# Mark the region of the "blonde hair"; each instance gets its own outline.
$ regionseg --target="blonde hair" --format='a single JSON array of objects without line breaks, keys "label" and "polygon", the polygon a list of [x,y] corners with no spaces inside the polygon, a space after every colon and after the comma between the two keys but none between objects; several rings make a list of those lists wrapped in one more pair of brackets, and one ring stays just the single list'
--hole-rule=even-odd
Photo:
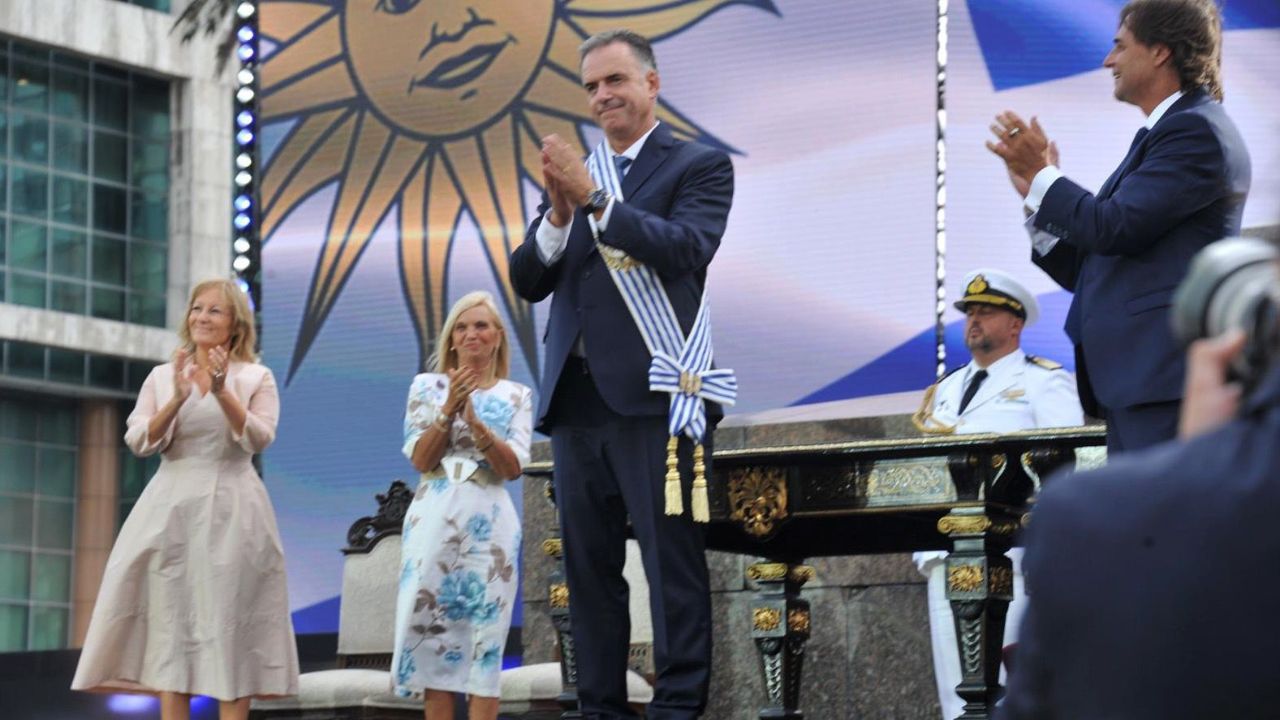
[{"label": "blonde hair", "polygon": [[232,311],[232,323],[230,331],[228,354],[230,360],[253,363],[257,362],[256,347],[256,330],[246,295],[233,281],[225,279],[213,279],[200,282],[193,287],[186,307],[186,311],[178,331],[184,349],[191,353],[195,351],[195,344],[190,335],[189,319],[191,310],[198,296],[211,289],[217,289],[221,291]]},{"label": "blonde hair", "polygon": [[436,340],[435,351],[428,360],[428,367],[441,374],[458,367],[458,355],[451,342],[452,333],[462,313],[475,307],[483,306],[488,309],[499,332],[499,344],[495,354],[493,370],[495,378],[505,378],[509,375],[510,351],[506,330],[496,304],[491,294],[484,291],[474,291],[461,297],[452,307]]}]

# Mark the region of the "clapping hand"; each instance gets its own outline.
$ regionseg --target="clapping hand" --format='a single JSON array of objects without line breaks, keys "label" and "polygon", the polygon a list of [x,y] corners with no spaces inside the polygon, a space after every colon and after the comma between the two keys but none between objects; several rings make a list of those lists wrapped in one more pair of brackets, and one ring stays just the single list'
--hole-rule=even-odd
[{"label": "clapping hand", "polygon": [[[572,208],[584,205],[595,184],[587,171],[579,152],[572,147],[558,135],[552,134],[543,138],[541,151],[544,179],[548,181],[548,192],[557,216],[566,208],[572,214]],[[553,186],[561,197],[562,206],[557,207],[555,197],[550,193]]]},{"label": "clapping hand", "polygon": [[1057,164],[1058,154],[1056,146],[1049,141],[1037,118],[1033,117],[1029,126],[1016,113],[1006,111],[997,115],[990,128],[998,142],[986,141],[985,146],[1004,161],[1011,181],[1021,197],[1026,197],[1033,179],[1044,167]]},{"label": "clapping hand", "polygon": [[222,346],[218,346],[211,349],[208,354],[210,381],[210,391],[216,395],[220,393],[225,386],[228,360],[228,351]]},{"label": "clapping hand", "polygon": [[174,398],[181,403],[190,395],[192,388],[191,371],[193,366],[189,364],[189,355],[183,347],[175,352],[173,359],[174,369]]},{"label": "clapping hand", "polygon": [[448,371],[449,382],[448,393],[443,409],[446,414],[453,416],[463,408],[464,404],[469,405],[468,399],[471,393],[475,388],[477,381],[475,371],[469,367],[460,367]]}]

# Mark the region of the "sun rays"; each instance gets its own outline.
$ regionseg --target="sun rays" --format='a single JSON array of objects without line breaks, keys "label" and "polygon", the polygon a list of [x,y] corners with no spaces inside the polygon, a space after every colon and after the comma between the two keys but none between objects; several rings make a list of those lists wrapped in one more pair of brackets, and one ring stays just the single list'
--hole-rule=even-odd
[{"label": "sun rays", "polygon": [[[337,192],[318,254],[288,374],[290,380],[300,367],[378,226],[395,210],[402,291],[425,358],[447,311],[449,254],[464,213],[474,221],[498,291],[512,323],[513,339],[537,378],[537,350],[532,308],[516,296],[507,278],[509,253],[521,240],[532,209],[524,206],[523,182],[541,183],[540,138],[552,132],[585,146],[580,130],[591,122],[578,76],[578,44],[596,31],[625,26],[658,40],[678,33],[724,7],[741,4],[776,12],[770,0],[473,0],[265,0],[261,14],[261,31],[276,47],[263,66],[260,98],[263,122],[291,124],[264,172],[261,190],[262,235],[267,242],[294,209],[319,190],[336,182]],[[724,146],[661,99],[657,113],[678,137]]]}]

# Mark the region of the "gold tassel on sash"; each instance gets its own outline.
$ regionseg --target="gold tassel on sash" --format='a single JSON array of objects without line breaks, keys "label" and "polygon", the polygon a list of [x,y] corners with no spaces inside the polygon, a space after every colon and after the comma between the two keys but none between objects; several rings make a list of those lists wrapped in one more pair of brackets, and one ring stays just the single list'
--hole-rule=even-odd
[{"label": "gold tassel on sash", "polygon": [[933,402],[938,386],[937,382],[926,389],[920,407],[911,417],[912,423],[920,432],[928,434],[954,434],[957,426],[943,423],[935,418],[932,412]]},{"label": "gold tassel on sash", "polygon": [[692,489],[692,515],[694,522],[705,523],[709,522],[709,512],[708,489],[705,475],[704,448],[702,444],[694,443],[694,479]]},{"label": "gold tassel on sash", "polygon": [[670,436],[667,451],[667,470],[665,480],[665,515],[682,515],[684,511],[677,454],[678,436]]}]

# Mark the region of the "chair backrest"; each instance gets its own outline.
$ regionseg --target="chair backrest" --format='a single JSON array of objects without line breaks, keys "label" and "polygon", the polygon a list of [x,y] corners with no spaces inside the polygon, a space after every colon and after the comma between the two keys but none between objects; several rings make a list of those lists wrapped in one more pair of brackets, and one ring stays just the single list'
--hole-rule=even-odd
[{"label": "chair backrest", "polygon": [[344,564],[340,609],[337,653],[344,657],[343,667],[389,667],[394,645],[394,626],[401,557],[401,542],[398,533],[382,537],[367,553],[347,554]]}]

